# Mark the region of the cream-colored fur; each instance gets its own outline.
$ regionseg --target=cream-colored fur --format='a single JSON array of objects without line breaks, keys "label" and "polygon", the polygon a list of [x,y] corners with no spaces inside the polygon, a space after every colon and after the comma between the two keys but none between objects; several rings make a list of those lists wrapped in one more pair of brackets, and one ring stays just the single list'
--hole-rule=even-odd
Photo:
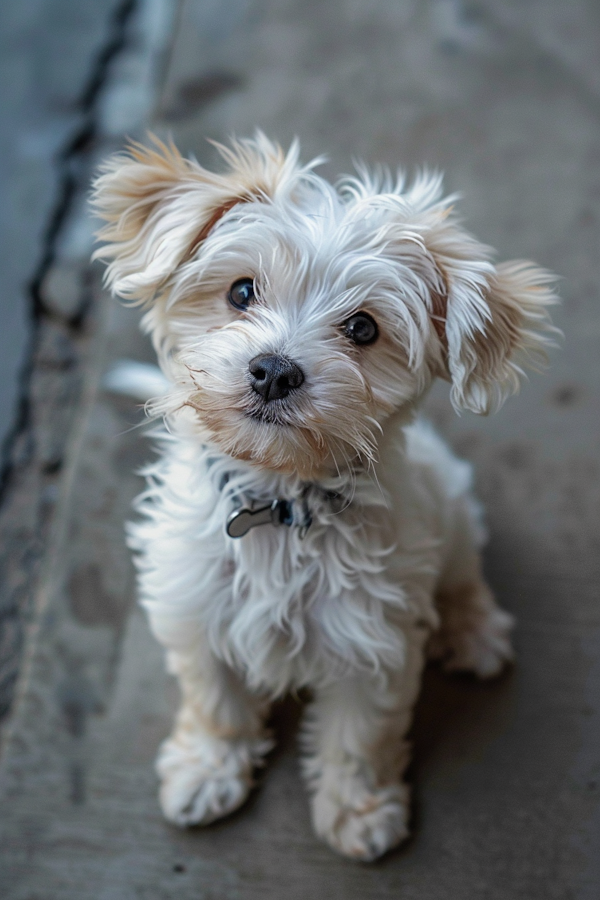
[{"label": "cream-colored fur", "polygon": [[[170,389],[152,405],[168,419],[160,460],[148,469],[148,485],[129,535],[138,567],[141,600],[181,687],[182,702],[173,733],[162,746],[157,763],[164,814],[177,825],[208,823],[240,806],[252,785],[252,773],[272,745],[264,726],[271,699],[306,685],[314,694],[302,730],[303,764],[316,832],[344,855],[374,860],[409,834],[408,789],[401,779],[410,755],[406,740],[426,654],[442,659],[446,667],[492,677],[511,659],[511,617],[497,607],[482,574],[479,551],[484,536],[467,464],[456,459],[429,426],[414,417],[419,401],[436,375],[450,379],[454,406],[488,413],[518,387],[522,362],[536,363],[543,357],[551,277],[527,262],[493,266],[489,251],[459,227],[437,177],[422,175],[411,187],[363,172],[334,188],[298,162],[296,145],[287,155],[261,135],[221,150],[230,169],[216,176],[156,141],[153,150],[136,145],[108,161],[96,183],[95,206],[107,222],[98,256],[108,261],[107,281],[117,296],[146,306],[144,326],[151,334]],[[259,508],[277,498],[293,504],[294,525],[261,525],[236,540],[225,532],[226,519],[237,507]],[[302,380],[272,397],[259,391],[250,363],[265,355],[300,369]],[[356,314],[371,316],[379,335],[365,344],[355,341],[349,323]],[[228,299],[241,278],[255,291],[246,309],[235,308]]]}]

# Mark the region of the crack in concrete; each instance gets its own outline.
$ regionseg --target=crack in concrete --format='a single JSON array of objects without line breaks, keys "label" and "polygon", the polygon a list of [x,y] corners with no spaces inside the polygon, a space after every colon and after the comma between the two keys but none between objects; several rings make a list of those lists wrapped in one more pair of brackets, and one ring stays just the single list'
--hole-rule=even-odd
[{"label": "crack in concrete", "polygon": [[[4,516],[1,568],[4,596],[0,598],[0,719],[8,712],[12,703],[23,650],[25,625],[29,612],[30,601],[45,551],[47,534],[58,489],[56,481],[60,474],[64,449],[80,390],[81,366],[74,341],[84,334],[93,302],[93,275],[89,268],[82,270],[77,307],[65,314],[49,305],[44,298],[42,288],[45,278],[60,258],[59,243],[78,198],[87,187],[90,157],[99,133],[99,100],[110,73],[111,64],[128,44],[128,26],[139,0],[121,0],[114,7],[108,23],[108,36],[92,64],[90,73],[76,104],[79,122],[56,156],[57,196],[42,239],[40,260],[28,285],[30,330],[28,346],[19,379],[18,404],[13,424],[0,449],[0,510]],[[52,435],[37,434],[43,419],[55,423]],[[27,497],[15,499],[17,486],[28,479]],[[45,379],[42,393],[35,379],[42,371]]]},{"label": "crack in concrete", "polygon": [[41,293],[41,285],[56,259],[56,245],[73,206],[74,198],[83,187],[82,170],[97,135],[97,102],[107,77],[112,61],[124,48],[127,38],[127,25],[137,5],[137,0],[122,0],[113,12],[109,26],[109,38],[98,54],[87,82],[75,106],[84,119],[57,155],[58,185],[58,197],[50,216],[42,241],[41,259],[29,284],[30,314],[32,330],[25,362],[21,370],[18,406],[14,424],[6,437],[0,452],[0,505],[10,482],[13,467],[12,450],[17,440],[30,425],[30,385],[36,350],[39,342],[39,326],[42,319],[61,320],[70,330],[79,331],[83,325],[90,303],[89,282],[84,281],[81,302],[77,311],[72,316],[64,316],[47,305]]}]

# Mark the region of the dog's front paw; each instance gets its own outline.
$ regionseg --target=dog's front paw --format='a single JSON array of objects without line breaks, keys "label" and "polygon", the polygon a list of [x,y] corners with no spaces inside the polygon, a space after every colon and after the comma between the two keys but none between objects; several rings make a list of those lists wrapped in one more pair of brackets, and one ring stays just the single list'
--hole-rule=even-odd
[{"label": "dog's front paw", "polygon": [[261,763],[262,757],[273,746],[269,740],[225,740],[201,733],[176,733],[161,746],[156,766],[161,782],[159,797],[163,813],[168,820],[181,827],[208,824],[232,812],[244,802],[253,784],[253,768]]},{"label": "dog's front paw", "polygon": [[447,628],[442,627],[431,639],[428,652],[429,658],[440,659],[446,671],[469,671],[483,679],[497,676],[506,665],[514,660],[514,653],[510,639],[510,635],[514,625],[514,617],[497,607],[483,615],[476,615],[462,623],[461,627]]},{"label": "dog's front paw", "polygon": [[327,785],[322,784],[312,798],[312,815],[316,833],[338,852],[353,859],[368,862],[376,859],[408,837],[408,812],[409,790],[405,784],[398,783],[373,789],[367,788],[361,778],[342,776],[336,783],[329,780]]}]

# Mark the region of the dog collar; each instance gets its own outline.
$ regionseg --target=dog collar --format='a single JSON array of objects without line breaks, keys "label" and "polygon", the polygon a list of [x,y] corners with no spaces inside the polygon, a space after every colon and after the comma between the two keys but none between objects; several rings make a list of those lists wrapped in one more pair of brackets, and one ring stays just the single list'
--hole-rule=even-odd
[{"label": "dog collar", "polygon": [[227,518],[226,529],[227,534],[233,538],[242,537],[255,527],[268,524],[276,526],[284,525],[289,527],[298,524],[301,530],[300,536],[304,537],[312,521],[312,517],[306,508],[301,522],[297,522],[294,508],[296,504],[292,501],[281,499],[275,499],[269,504],[253,510],[245,506],[233,511]]},{"label": "dog collar", "polygon": [[[294,527],[299,528],[299,538],[303,539],[311,525],[313,519],[308,503],[309,496],[315,493],[330,504],[342,499],[342,494],[322,487],[314,483],[305,483],[299,498],[293,499],[275,498],[260,507],[244,506],[239,503],[227,517],[225,525],[226,534],[232,538],[242,538],[253,528],[264,525]],[[230,481],[230,473],[226,471],[221,474],[216,484],[219,491],[223,491]],[[210,471],[217,461],[214,457],[207,456],[207,465]]]},{"label": "dog collar", "polygon": [[[304,538],[312,523],[312,516],[306,498],[308,487],[300,500],[274,499],[268,504],[255,509],[247,507],[240,507],[229,514],[226,524],[226,533],[233,538],[240,538],[247,534],[252,528],[264,525],[298,527],[300,540]],[[341,494],[331,491],[321,491],[324,498],[330,502],[340,498]]]}]

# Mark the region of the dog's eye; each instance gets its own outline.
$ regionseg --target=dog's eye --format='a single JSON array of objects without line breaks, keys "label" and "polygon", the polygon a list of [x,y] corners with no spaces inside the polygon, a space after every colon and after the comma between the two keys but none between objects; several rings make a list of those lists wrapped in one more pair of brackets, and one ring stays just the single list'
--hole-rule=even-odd
[{"label": "dog's eye", "polygon": [[376,321],[367,313],[359,312],[349,318],[344,324],[345,333],[355,344],[362,345],[367,345],[372,343],[378,338],[378,327]]},{"label": "dog's eye", "polygon": [[247,310],[249,305],[254,298],[254,283],[252,278],[245,277],[233,283],[228,293],[228,299],[232,306],[239,310],[243,311]]}]

